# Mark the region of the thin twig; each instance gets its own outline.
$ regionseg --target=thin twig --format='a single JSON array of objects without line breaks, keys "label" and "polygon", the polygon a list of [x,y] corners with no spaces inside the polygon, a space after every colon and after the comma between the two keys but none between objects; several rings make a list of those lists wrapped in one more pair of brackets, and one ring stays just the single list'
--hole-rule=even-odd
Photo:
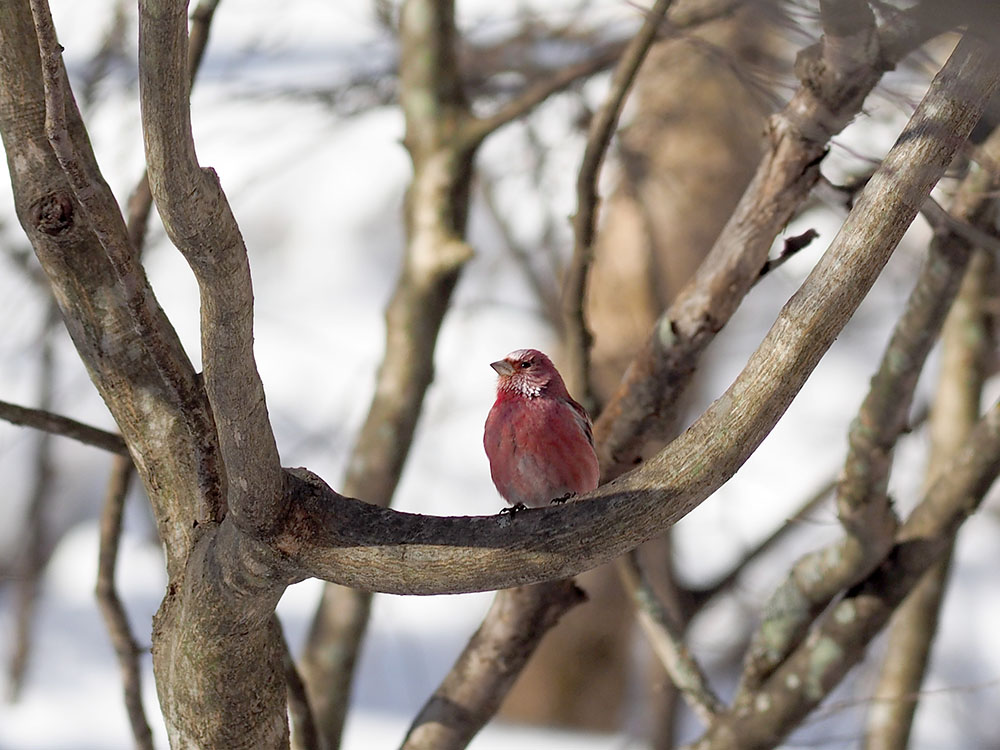
[{"label": "thin twig", "polygon": [[322,750],[323,744],[315,720],[315,716],[309,701],[305,684],[296,665],[279,620],[275,614],[273,619],[280,634],[284,652],[283,661],[288,697],[289,716],[291,721],[292,746],[301,750]]},{"label": "thin twig", "polygon": [[673,682],[691,709],[706,727],[710,726],[716,715],[724,709],[724,705],[713,691],[704,672],[685,644],[682,628],[676,627],[645,574],[634,550],[618,559],[616,566],[625,586],[635,606],[638,620],[652,647]]},{"label": "thin twig", "polygon": [[46,432],[71,438],[80,442],[117,454],[128,455],[126,443],[121,436],[115,433],[91,426],[46,410],[19,406],[5,401],[0,401],[0,418],[13,424],[37,429]]},{"label": "thin twig", "polygon": [[593,261],[593,247],[596,230],[598,195],[597,183],[602,164],[621,114],[622,108],[640,67],[673,0],[658,0],[648,13],[642,27],[625,49],[616,67],[607,98],[592,122],[576,183],[577,211],[573,219],[574,239],[573,257],[567,270],[562,294],[564,343],[567,365],[563,371],[571,390],[587,409],[592,411],[595,405],[589,376],[590,350],[592,337],[585,320],[585,295],[588,274]]},{"label": "thin twig", "polygon": [[139,660],[142,650],[132,634],[126,612],[115,587],[115,575],[122,525],[123,509],[134,468],[129,457],[119,456],[114,459],[114,465],[101,514],[99,555],[96,590],[96,597],[118,660],[122,679],[125,704],[136,746],[144,750],[153,750],[152,734],[142,704]]},{"label": "thin twig", "polygon": [[[16,701],[20,695],[31,653],[34,616],[38,597],[40,580],[49,556],[46,522],[47,511],[51,500],[54,473],[51,434],[42,431],[36,444],[33,466],[33,484],[28,502],[16,575],[14,640],[9,667],[8,695],[11,701]],[[52,334],[58,318],[58,308],[49,296],[45,318],[39,338],[41,349],[39,361],[39,403],[45,410],[51,406],[53,394],[54,370]]]}]

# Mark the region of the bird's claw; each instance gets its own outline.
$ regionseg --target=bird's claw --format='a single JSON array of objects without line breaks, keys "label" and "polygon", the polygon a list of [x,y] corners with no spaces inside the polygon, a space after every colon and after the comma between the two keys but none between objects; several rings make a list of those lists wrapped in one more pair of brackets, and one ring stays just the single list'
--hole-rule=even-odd
[{"label": "bird's claw", "polygon": [[510,515],[512,518],[516,513],[527,509],[527,507],[524,503],[518,502],[512,506],[506,507],[500,510],[498,515]]},{"label": "bird's claw", "polygon": [[571,492],[560,497],[552,499],[549,504],[558,505],[563,504],[576,495]]}]

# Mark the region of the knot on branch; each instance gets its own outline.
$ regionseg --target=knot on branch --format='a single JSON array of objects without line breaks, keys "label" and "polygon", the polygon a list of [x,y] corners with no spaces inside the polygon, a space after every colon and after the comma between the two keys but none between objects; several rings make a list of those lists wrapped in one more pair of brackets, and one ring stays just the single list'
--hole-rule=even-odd
[{"label": "knot on branch", "polygon": [[65,233],[71,229],[74,223],[74,202],[68,193],[57,191],[43,196],[31,206],[31,218],[33,226],[41,233],[52,236],[57,236]]}]

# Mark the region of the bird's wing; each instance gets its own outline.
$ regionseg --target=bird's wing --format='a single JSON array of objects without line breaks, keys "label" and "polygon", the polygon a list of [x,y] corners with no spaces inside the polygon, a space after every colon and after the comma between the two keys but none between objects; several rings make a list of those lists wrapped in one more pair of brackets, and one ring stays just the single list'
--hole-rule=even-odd
[{"label": "bird's wing", "polygon": [[567,398],[567,403],[572,408],[572,412],[574,417],[578,423],[587,440],[593,449],[594,443],[591,420],[587,412],[582,405],[571,398]]}]

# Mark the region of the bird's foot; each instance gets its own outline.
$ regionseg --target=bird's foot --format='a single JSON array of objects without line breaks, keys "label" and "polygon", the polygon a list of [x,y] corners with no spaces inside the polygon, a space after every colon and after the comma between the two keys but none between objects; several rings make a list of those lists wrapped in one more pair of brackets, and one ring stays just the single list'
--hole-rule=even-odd
[{"label": "bird's foot", "polygon": [[563,504],[576,495],[571,492],[560,497],[552,499],[549,504],[559,505]]},{"label": "bird's foot", "polygon": [[527,507],[524,503],[518,502],[512,506],[506,507],[500,510],[498,515],[509,515],[512,517],[519,512],[527,509]]}]

